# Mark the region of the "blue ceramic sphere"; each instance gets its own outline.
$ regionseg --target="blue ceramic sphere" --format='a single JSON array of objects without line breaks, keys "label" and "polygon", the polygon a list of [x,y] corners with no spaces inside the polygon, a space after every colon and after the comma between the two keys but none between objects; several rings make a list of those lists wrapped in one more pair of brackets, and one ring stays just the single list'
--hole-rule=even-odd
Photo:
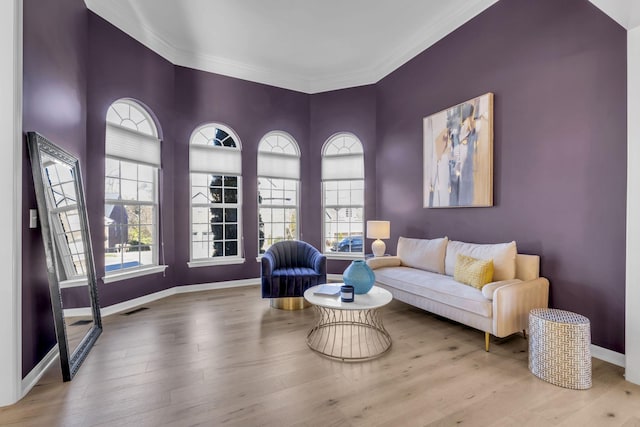
[{"label": "blue ceramic sphere", "polygon": [[353,286],[355,294],[365,294],[370,291],[374,284],[375,280],[375,275],[371,268],[366,263],[364,260],[354,260],[343,273],[343,280],[345,284]]}]

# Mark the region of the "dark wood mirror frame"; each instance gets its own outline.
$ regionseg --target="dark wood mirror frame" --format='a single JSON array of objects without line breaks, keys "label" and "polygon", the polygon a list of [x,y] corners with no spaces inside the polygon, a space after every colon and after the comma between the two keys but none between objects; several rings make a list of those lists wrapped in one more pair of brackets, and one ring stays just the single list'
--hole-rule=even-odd
[{"label": "dark wood mirror frame", "polygon": [[[45,250],[48,278],[63,380],[70,381],[74,376],[102,331],[102,324],[98,300],[96,276],[80,167],[78,159],[36,132],[27,132],[28,143],[41,229]],[[54,235],[55,221],[61,223],[59,209],[51,204],[52,197],[47,192],[53,192],[50,178],[48,178],[44,158],[68,169],[73,182],[73,188],[67,188],[75,191],[75,200],[69,198],[65,203],[71,206],[70,210],[80,230],[64,230],[65,233],[73,233],[82,239],[76,246],[82,248],[82,252],[73,257],[67,257],[66,262],[71,262],[71,267],[79,266],[76,277],[82,276],[82,283],[86,277],[93,324],[80,340],[76,348],[70,348],[65,320],[62,293],[60,283],[63,277],[68,278],[62,266],[65,261],[61,253],[60,240]]]}]

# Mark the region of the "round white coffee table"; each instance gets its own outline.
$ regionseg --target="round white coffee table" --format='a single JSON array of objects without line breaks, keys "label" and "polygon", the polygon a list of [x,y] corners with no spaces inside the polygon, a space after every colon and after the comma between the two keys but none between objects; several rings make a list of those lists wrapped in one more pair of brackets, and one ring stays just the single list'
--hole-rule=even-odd
[{"label": "round white coffee table", "polygon": [[[378,357],[387,351],[391,346],[391,337],[384,327],[379,309],[392,301],[392,296],[389,291],[375,286],[366,294],[354,295],[354,302],[347,303],[341,301],[340,296],[314,295],[320,286],[316,286],[305,290],[304,299],[311,303],[319,316],[317,323],[309,332],[307,336],[307,344],[313,350],[327,357],[344,361],[360,361],[372,359]],[[341,286],[342,283],[332,283],[331,285]]]}]

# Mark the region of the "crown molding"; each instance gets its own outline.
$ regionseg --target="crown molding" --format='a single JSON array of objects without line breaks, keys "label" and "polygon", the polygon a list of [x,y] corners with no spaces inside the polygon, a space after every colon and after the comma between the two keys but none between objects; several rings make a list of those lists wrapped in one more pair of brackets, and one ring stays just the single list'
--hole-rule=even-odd
[{"label": "crown molding", "polygon": [[307,93],[311,93],[312,82],[308,79],[292,73],[284,72],[280,70],[273,70],[219,57],[175,49],[171,62],[177,65],[249,81],[291,90]]},{"label": "crown molding", "polygon": [[423,26],[407,44],[405,48],[394,50],[375,65],[350,72],[333,74],[312,78],[280,70],[271,69],[228,59],[189,51],[174,46],[143,23],[116,7],[115,3],[97,0],[84,0],[89,9],[113,25],[175,65],[181,66],[310,94],[366,85],[376,83],[463,24],[499,0],[483,0],[467,1],[454,11],[445,13],[436,19],[437,25],[433,25],[433,19]]},{"label": "crown molding", "polygon": [[480,0],[466,2],[453,12],[448,12],[437,19],[438,25],[434,27],[431,23],[420,28],[406,44],[405,48],[393,51],[374,66],[352,72],[332,75],[322,78],[318,78],[310,82],[309,94],[372,84],[376,83],[452,32],[499,0]]},{"label": "crown molding", "polygon": [[107,2],[99,0],[84,0],[86,6],[89,10],[108,22],[167,60],[173,63],[172,59],[177,49],[167,41],[149,28],[144,24],[134,19],[120,9],[116,7],[115,2]]},{"label": "crown molding", "polygon": [[[434,20],[430,20],[428,24],[419,29],[409,41],[405,45],[405,49],[399,49],[382,59],[376,67],[372,68],[369,80],[376,82],[382,79],[442,39],[491,6],[500,0],[479,0],[465,2],[453,12],[448,12]],[[431,23],[434,21],[437,23],[435,26]]]},{"label": "crown molding", "polygon": [[96,0],[84,0],[88,9],[173,64],[195,69],[250,81],[302,92],[309,93],[310,83],[308,79],[288,73],[277,72],[243,63],[210,55],[200,54],[177,48],[148,27],[116,7],[115,3]]},{"label": "crown molding", "polygon": [[588,0],[594,5],[611,18],[627,30],[631,30],[640,26],[640,4],[635,0]]}]

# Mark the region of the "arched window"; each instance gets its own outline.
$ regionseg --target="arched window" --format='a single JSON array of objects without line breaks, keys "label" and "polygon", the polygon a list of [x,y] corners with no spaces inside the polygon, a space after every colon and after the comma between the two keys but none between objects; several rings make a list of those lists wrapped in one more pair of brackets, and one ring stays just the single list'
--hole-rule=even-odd
[{"label": "arched window", "polygon": [[159,264],[158,189],[158,176],[161,163],[161,148],[157,129],[149,113],[137,102],[127,99],[122,99],[113,103],[108,109],[106,121],[105,203],[105,276],[119,277],[121,273],[144,270]]},{"label": "arched window", "polygon": [[299,238],[299,229],[298,225],[299,211],[300,152],[297,143],[289,134],[274,130],[263,137],[258,146],[258,165],[257,169],[258,181],[258,214],[259,254],[263,254],[272,244],[279,241]]},{"label": "arched window", "polygon": [[325,243],[324,252],[328,254],[364,254],[364,156],[362,144],[355,135],[348,133],[339,133],[330,138],[325,144],[322,151],[323,232]]},{"label": "arched window", "polygon": [[241,147],[239,138],[231,129],[221,124],[209,123],[198,128],[193,132],[190,141],[191,210],[191,254],[189,266],[192,267],[222,263],[243,263],[242,251],[241,208],[242,204],[241,185]]}]

